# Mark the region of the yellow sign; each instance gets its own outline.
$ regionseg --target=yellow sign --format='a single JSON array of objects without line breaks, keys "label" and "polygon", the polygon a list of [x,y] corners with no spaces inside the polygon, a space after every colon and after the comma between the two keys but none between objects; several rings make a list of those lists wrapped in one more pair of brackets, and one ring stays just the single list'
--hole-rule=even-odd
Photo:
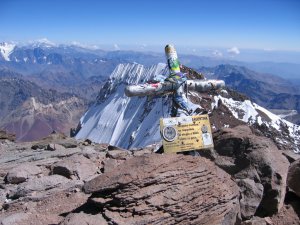
[{"label": "yellow sign", "polygon": [[185,151],[198,150],[202,149],[213,148],[213,142],[211,128],[208,115],[199,115],[195,116],[178,117],[164,118],[160,118],[160,129],[163,141],[164,153],[171,153]]}]

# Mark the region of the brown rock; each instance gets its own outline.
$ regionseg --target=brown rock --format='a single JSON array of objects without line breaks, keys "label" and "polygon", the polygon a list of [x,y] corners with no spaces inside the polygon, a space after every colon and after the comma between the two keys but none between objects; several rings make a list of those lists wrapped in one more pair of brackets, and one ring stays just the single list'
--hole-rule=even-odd
[{"label": "brown rock", "polygon": [[300,203],[299,199],[298,202],[292,205],[295,205],[293,206],[289,205],[285,205],[281,210],[280,212],[272,216],[270,220],[272,221],[267,225],[299,225],[300,223]]},{"label": "brown rock", "polygon": [[268,224],[265,218],[255,217],[251,218],[253,219],[247,220],[242,222],[241,225],[269,225],[269,222]]},{"label": "brown rock", "polygon": [[8,140],[14,142],[16,138],[16,135],[14,134],[10,134],[5,131],[1,130],[0,131],[0,141],[1,139],[4,140]]},{"label": "brown rock", "polygon": [[82,141],[82,145],[87,146],[91,145],[92,143],[92,141],[88,139],[86,139],[83,143]]},{"label": "brown rock", "polygon": [[65,147],[59,144],[51,143],[52,144],[48,144],[45,149],[45,150],[54,151],[58,151],[65,150]]},{"label": "brown rock", "polygon": [[28,178],[33,177],[37,175],[42,173],[42,170],[37,166],[33,165],[29,163],[24,163],[26,164],[22,164],[16,167],[15,167],[8,172],[6,176],[6,181],[9,183],[16,184],[20,183],[25,182]]},{"label": "brown rock", "polygon": [[245,218],[250,219],[255,213],[258,207],[259,206],[263,196],[263,185],[259,183],[255,183],[253,180],[246,178],[248,179],[242,179],[237,181],[238,186],[240,187],[241,193],[240,205],[241,209],[241,214],[242,218]]},{"label": "brown rock", "polygon": [[297,154],[292,151],[284,151],[282,154],[287,158],[290,163],[292,163],[297,160],[300,159],[300,154]]},{"label": "brown rock", "polygon": [[63,190],[67,190],[72,188],[81,187],[83,183],[79,182],[76,182],[72,181],[72,182],[68,179],[62,176],[56,175],[51,175],[53,176],[48,176],[37,178],[35,178],[31,179],[24,183],[18,185],[16,189],[11,191],[10,195],[9,193],[9,198],[13,198],[13,199],[22,197],[29,196],[36,198],[43,198],[49,194],[49,193],[58,192]]},{"label": "brown rock", "polygon": [[82,212],[80,213],[73,213],[68,215],[64,220],[64,221],[59,224],[60,225],[81,225],[85,224],[92,225],[106,225],[108,224],[101,214],[92,215],[83,213]]},{"label": "brown rock", "polygon": [[0,224],[3,225],[17,225],[24,224],[24,222],[29,216],[28,214],[24,213],[15,213],[0,219]]},{"label": "brown rock", "polygon": [[39,149],[43,149],[47,148],[48,144],[49,143],[39,142],[41,143],[36,143],[32,145],[31,149],[35,150]]},{"label": "brown rock", "polygon": [[[166,155],[152,154],[147,154],[143,156],[130,158],[114,169],[101,175],[85,184],[83,189],[87,193],[94,193],[92,197],[94,203],[103,209],[103,215],[111,221],[111,223],[120,224],[231,224],[235,223],[239,213],[239,202],[238,204],[239,190],[235,183],[231,180],[230,176],[216,166],[209,160],[199,157],[195,157],[171,154]],[[100,195],[104,197],[95,197]]]},{"label": "brown rock", "polygon": [[[286,180],[289,163],[287,159],[283,156],[276,146],[270,139],[254,135],[248,126],[242,125],[243,126],[238,126],[233,129],[227,128],[215,133],[214,143],[217,152],[223,159],[225,156],[227,164],[223,163],[220,167],[235,177],[241,179],[249,178],[247,173],[250,172],[249,177],[250,175],[255,183],[261,183],[264,188],[263,198],[256,213],[261,216],[273,215],[279,211],[283,205],[286,188]],[[217,165],[219,165],[218,158],[216,160]],[[259,177],[256,179],[256,173]],[[257,201],[257,199],[252,199],[253,201]]]},{"label": "brown rock", "polygon": [[2,219],[0,219],[1,225],[39,225],[52,224],[56,224],[61,221],[61,220],[60,216],[56,215],[43,214],[39,214],[32,212],[19,212],[7,216]]},{"label": "brown rock", "polygon": [[97,173],[97,168],[95,164],[92,161],[81,155],[74,155],[65,159],[54,164],[51,168],[52,174],[56,174],[61,175],[70,179],[74,179],[83,180],[87,179]]},{"label": "brown rock", "polygon": [[111,150],[107,152],[107,157],[110,158],[120,160],[125,160],[130,157],[132,156],[132,155],[131,151],[125,150]]},{"label": "brown rock", "polygon": [[108,145],[107,148],[109,151],[116,150],[122,150],[126,151],[126,150],[116,146]]},{"label": "brown rock", "polygon": [[149,149],[143,149],[141,150],[136,150],[132,151],[132,154],[135,156],[141,156],[147,154],[152,154],[153,152],[153,150]]},{"label": "brown rock", "polygon": [[[77,210],[80,206],[85,204],[89,196],[81,192],[69,192],[59,191],[47,196],[46,195],[43,199],[31,201],[27,198],[16,200],[18,201],[13,201],[6,205],[5,209],[0,214],[0,221],[4,220],[11,220],[15,217],[13,225],[37,225],[54,224],[58,224],[65,219],[63,216]],[[10,215],[14,215],[13,217]]]},{"label": "brown rock", "polygon": [[71,139],[67,139],[69,140],[61,141],[60,140],[59,144],[66,148],[76,148],[78,145],[76,141]]},{"label": "brown rock", "polygon": [[298,196],[300,197],[300,159],[297,160],[291,164],[288,173],[287,184],[290,189]]},{"label": "brown rock", "polygon": [[[89,146],[85,147],[82,149],[82,152],[83,156],[84,156],[89,159],[92,159],[98,156],[98,152],[94,150],[96,149],[92,148],[94,147]],[[105,153],[103,153],[104,157],[102,158],[105,158]]]}]

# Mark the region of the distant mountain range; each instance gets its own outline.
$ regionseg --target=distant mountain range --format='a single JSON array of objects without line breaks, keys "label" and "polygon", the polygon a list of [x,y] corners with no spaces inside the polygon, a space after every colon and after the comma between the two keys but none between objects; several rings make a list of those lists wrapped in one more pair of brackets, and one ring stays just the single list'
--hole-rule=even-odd
[{"label": "distant mountain range", "polygon": [[[62,131],[69,134],[68,129],[76,126],[81,114],[96,101],[96,97],[103,92],[102,88],[110,75],[120,64],[132,63],[147,66],[155,65],[160,62],[165,62],[165,55],[153,52],[117,51],[105,51],[93,48],[87,48],[76,45],[56,45],[44,39],[27,45],[16,45],[12,43],[0,43],[0,104],[1,108],[0,115],[0,127],[8,129],[12,132],[17,133],[17,140],[33,140],[46,135],[54,130]],[[247,95],[254,101],[267,108],[299,110],[299,86],[291,84],[287,81],[275,76],[255,72],[237,65],[246,65],[244,63],[213,58],[190,55],[180,55],[181,62],[185,65],[195,68],[199,68],[206,76],[224,79],[230,87]],[[60,105],[64,103],[73,111],[68,118],[63,115],[66,110]],[[287,119],[296,123],[300,121],[300,115],[293,113]],[[48,127],[46,133],[36,132],[35,127]],[[227,65],[228,61],[235,65]]]},{"label": "distant mountain range", "polygon": [[279,77],[273,75],[261,73],[256,72],[245,67],[242,67],[230,65],[220,65],[215,67],[206,67],[199,68],[199,71],[205,74],[209,78],[221,79],[225,81],[227,86],[242,93],[243,93],[249,97],[255,102],[269,109],[280,109],[297,110],[299,115],[296,114],[286,117],[286,119],[298,124],[300,123],[299,117],[300,107],[300,91],[299,86],[292,83]]},{"label": "distant mountain range", "polygon": [[[81,75],[84,77],[99,75],[98,69],[100,66],[103,72],[102,75],[108,76],[107,72],[113,70],[118,63],[130,63],[134,62],[148,66],[150,66],[161,62],[165,62],[165,58],[163,52],[163,48],[161,53],[155,52],[128,51],[128,50],[105,51],[92,46],[72,45],[58,45],[51,42],[46,39],[42,39],[30,44],[24,45],[17,45],[10,43],[0,43],[0,66],[2,61],[11,62],[19,62],[20,72],[32,72],[33,69],[37,70],[36,66],[33,68],[29,68],[22,63],[26,62],[35,64],[58,65],[64,64],[69,68],[73,68],[81,64],[83,74]],[[284,62],[279,63],[270,61],[269,62],[267,57],[263,62],[245,62],[237,61],[220,57],[211,57],[182,54],[179,53],[181,63],[192,68],[197,68],[201,66],[212,67],[222,64],[228,64],[246,67],[259,72],[273,74],[287,79],[300,81],[300,64]],[[111,64],[113,60],[117,62],[111,67],[104,63],[108,60]],[[17,66],[13,63],[14,69]],[[90,68],[91,64],[93,69]],[[83,61],[78,61],[79,59]]]},{"label": "distant mountain range", "polygon": [[70,128],[76,126],[80,117],[86,109],[87,105],[87,101],[84,99],[69,93],[63,93],[51,89],[49,90],[45,89],[30,81],[23,79],[21,75],[6,74],[6,76],[0,75],[0,104],[1,108],[0,115],[0,127],[17,135],[17,141],[28,141],[42,138],[54,131],[64,132],[69,134]]}]

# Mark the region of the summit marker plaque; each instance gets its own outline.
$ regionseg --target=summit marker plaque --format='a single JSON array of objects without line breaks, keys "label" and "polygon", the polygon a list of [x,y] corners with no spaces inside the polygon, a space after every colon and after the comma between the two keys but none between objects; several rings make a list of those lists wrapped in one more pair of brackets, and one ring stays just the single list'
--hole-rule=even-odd
[{"label": "summit marker plaque", "polygon": [[208,115],[197,115],[195,116],[178,117],[162,118],[160,120],[160,128],[164,150],[165,153],[172,153],[185,151],[198,150],[210,148],[214,148],[213,142],[211,128]]}]

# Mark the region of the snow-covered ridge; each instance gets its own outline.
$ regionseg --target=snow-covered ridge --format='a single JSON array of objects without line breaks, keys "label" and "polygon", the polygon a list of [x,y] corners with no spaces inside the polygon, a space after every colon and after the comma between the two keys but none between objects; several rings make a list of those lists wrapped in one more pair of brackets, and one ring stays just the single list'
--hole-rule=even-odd
[{"label": "snow-covered ridge", "polygon": [[[256,123],[260,125],[265,124],[268,128],[272,128],[280,132],[284,131],[281,129],[287,129],[290,137],[294,139],[294,143],[299,146],[300,144],[300,126],[294,124],[285,120],[278,116],[272,113],[266,109],[248,100],[243,101],[236,101],[231,98],[227,98],[220,96],[214,96],[214,101],[212,104],[212,111],[218,107],[218,102],[220,101],[230,110],[232,114],[235,118],[251,125]],[[297,147],[295,147],[294,150],[295,153],[300,153],[300,149]],[[285,140],[278,140],[283,142]]]},{"label": "snow-covered ridge", "polygon": [[10,57],[10,55],[13,51],[16,45],[14,44],[3,42],[4,43],[0,43],[0,52],[2,56],[5,59],[3,60],[10,61],[9,55]]},{"label": "snow-covered ridge", "polygon": [[[44,104],[38,101],[35,97],[31,97],[25,104],[26,104],[30,107],[32,112],[37,111],[46,111],[52,109],[59,109],[63,108],[67,109],[67,106],[72,104],[76,104],[78,102],[78,98],[76,97],[71,97],[68,99],[59,101],[59,102],[54,103]],[[71,110],[66,110],[67,112]]]},{"label": "snow-covered ridge", "polygon": [[[126,149],[144,147],[148,145],[159,144],[161,140],[159,129],[159,119],[163,117],[169,117],[172,102],[169,96],[159,96],[154,98],[140,97],[127,98],[123,92],[127,84],[132,84],[143,83],[157,75],[162,74],[167,74],[166,64],[158,64],[149,68],[139,64],[120,64],[115,69],[108,80],[101,89],[96,102],[84,115],[81,119],[81,128],[76,137],[78,139],[89,139],[98,143],[106,143]],[[196,92],[189,93],[190,100],[193,98],[200,102],[204,107],[211,106],[211,110],[207,109],[213,118],[215,112],[223,112],[223,116],[217,129],[224,127],[231,127],[233,123],[229,118],[237,119],[252,126],[257,129],[256,125],[266,128],[267,133],[262,135],[276,138],[276,142],[294,150],[295,152],[299,152],[300,140],[300,127],[285,120],[254,103],[248,100],[242,101],[236,101],[230,98],[223,97],[219,95],[208,97]],[[220,100],[226,107],[226,114],[224,114],[221,107],[219,107]],[[215,123],[211,126],[216,128]]]},{"label": "snow-covered ridge", "polygon": [[129,84],[136,84],[151,79],[156,75],[160,74],[164,74],[167,72],[166,69],[166,64],[162,63],[160,63],[154,66],[150,67],[146,67],[140,64],[136,63],[132,64],[119,64],[110,76],[111,81],[112,80],[125,82]]},{"label": "snow-covered ridge", "polygon": [[42,39],[33,40],[35,41],[30,41],[29,44],[33,46],[31,47],[42,47],[46,48],[57,47],[57,43],[56,45],[55,43],[51,41],[46,38],[40,38]]},{"label": "snow-covered ridge", "polygon": [[146,67],[139,64],[121,64],[117,66],[100,92],[97,103],[90,108],[81,119],[81,129],[76,136],[77,139],[89,139],[98,143],[107,143],[124,148],[130,148],[143,147],[160,142],[159,123],[159,118],[167,116],[170,102],[166,97],[147,99],[147,97],[137,97],[129,98],[125,96],[124,91],[126,85],[140,83],[150,79],[159,74],[163,74],[167,73],[166,64],[161,63],[151,67]]}]

